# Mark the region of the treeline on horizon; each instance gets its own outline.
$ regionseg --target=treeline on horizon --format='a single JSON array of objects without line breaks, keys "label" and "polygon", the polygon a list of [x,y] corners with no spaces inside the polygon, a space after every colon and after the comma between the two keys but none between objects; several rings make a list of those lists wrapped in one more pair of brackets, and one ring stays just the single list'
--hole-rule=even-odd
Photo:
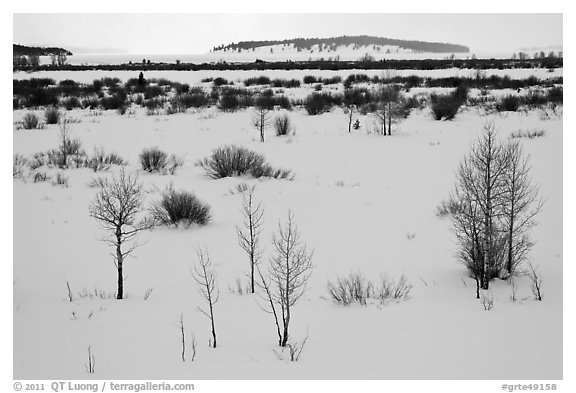
[{"label": "treeline on horizon", "polygon": [[234,70],[328,70],[336,71],[341,70],[361,69],[368,70],[372,69],[417,70],[429,70],[455,68],[464,69],[516,69],[541,68],[554,69],[563,67],[563,57],[541,57],[530,59],[479,59],[475,58],[465,59],[394,59],[375,61],[337,61],[325,60],[303,61],[285,61],[267,62],[260,60],[248,63],[224,62],[195,64],[177,61],[173,63],[154,62],[130,63],[107,65],[102,64],[96,65],[72,65],[68,64],[58,65],[47,64],[36,66],[26,65],[14,66],[13,71],[88,71],[92,70],[115,71],[124,70],[147,71],[194,71],[211,70],[215,71]]},{"label": "treeline on horizon", "polygon": [[69,56],[73,55],[73,53],[65,49],[57,47],[34,47],[16,44],[13,44],[13,56],[42,56],[59,55],[63,54]]},{"label": "treeline on horizon", "polygon": [[322,49],[327,49],[335,51],[338,46],[343,46],[352,45],[356,47],[376,45],[381,46],[395,46],[420,52],[441,53],[469,53],[469,47],[462,45],[447,43],[430,42],[410,40],[393,39],[389,38],[364,35],[354,36],[348,36],[344,36],[324,38],[299,38],[280,40],[246,41],[242,41],[212,48],[214,51],[223,50],[248,50],[259,47],[277,45],[292,45],[299,50],[310,50],[314,45],[318,45]]}]

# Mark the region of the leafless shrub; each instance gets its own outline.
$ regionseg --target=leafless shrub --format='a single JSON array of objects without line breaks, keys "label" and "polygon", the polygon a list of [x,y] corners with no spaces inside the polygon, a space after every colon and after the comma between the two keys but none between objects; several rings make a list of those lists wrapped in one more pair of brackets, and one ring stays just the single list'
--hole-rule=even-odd
[{"label": "leafless shrub", "polygon": [[53,180],[52,185],[55,186],[68,187],[68,180],[69,178],[65,176],[60,172],[58,172],[55,179]]},{"label": "leafless shrub", "polygon": [[305,337],[301,342],[292,341],[292,340],[288,341],[286,347],[281,347],[280,351],[276,350],[273,350],[276,356],[280,360],[284,360],[286,348],[290,358],[290,361],[295,362],[299,361],[309,336],[308,331]]},{"label": "leafless shrub", "polygon": [[412,288],[412,286],[408,281],[405,275],[401,275],[397,282],[389,277],[385,274],[381,276],[380,282],[380,286],[377,288],[376,295],[382,304],[391,301],[405,301],[409,299],[409,295]]},{"label": "leafless shrub", "polygon": [[193,224],[203,226],[208,224],[211,218],[210,211],[210,206],[203,202],[192,193],[187,191],[176,191],[171,185],[162,193],[162,199],[154,203],[151,208],[151,212],[152,220],[159,225],[177,226],[182,225],[187,229]]},{"label": "leafless shrub", "polygon": [[90,344],[88,347],[88,362],[89,363],[85,364],[86,371],[91,374],[93,374],[95,371],[95,358],[92,352]]},{"label": "leafless shrub", "polygon": [[168,163],[168,155],[163,151],[156,147],[153,147],[148,149],[143,150],[140,154],[140,160],[141,166],[144,171],[151,172],[161,172],[165,170]]},{"label": "leafless shrub", "polygon": [[219,301],[219,292],[216,274],[207,250],[203,250],[199,248],[197,251],[198,262],[193,269],[193,277],[199,286],[199,291],[206,301],[208,306],[208,311],[206,311],[202,308],[199,307],[199,311],[209,318],[211,325],[212,340],[210,345],[215,349],[217,345],[214,314],[214,305]]},{"label": "leafless shrub", "polygon": [[32,112],[30,112],[25,115],[23,119],[17,126],[17,127],[22,128],[28,130],[36,129],[40,129],[42,128],[42,124],[39,119],[37,115]]},{"label": "leafless shrub", "polygon": [[146,301],[150,298],[151,293],[152,293],[154,288],[152,287],[149,288],[145,291],[143,299]]},{"label": "leafless shrub", "polygon": [[488,291],[484,291],[481,296],[480,300],[483,307],[487,311],[492,309],[494,304],[493,294],[492,293]]},{"label": "leafless shrub", "polygon": [[195,336],[193,332],[191,330],[190,336],[191,334],[191,356],[190,360],[192,363],[195,359],[197,352],[197,341]]},{"label": "leafless shrub", "polygon": [[530,264],[529,262],[528,267],[526,274],[529,278],[531,282],[531,289],[535,300],[542,301],[542,280],[541,276],[538,272],[538,266],[534,267],[531,262]]},{"label": "leafless shrub", "polygon": [[74,297],[69,281],[66,281],[67,293],[67,298],[69,302],[73,302],[75,300]]},{"label": "leafless shrub", "polygon": [[287,114],[283,114],[285,115],[277,116],[274,120],[274,126],[276,131],[276,135],[279,136],[285,136],[289,135],[292,129],[292,125],[291,124],[290,119]]},{"label": "leafless shrub", "polygon": [[90,168],[95,172],[102,171],[106,171],[110,169],[111,165],[126,165],[124,159],[115,153],[105,153],[103,146],[95,149],[93,156],[88,159],[86,165]]},{"label": "leafless shrub", "polygon": [[43,182],[47,181],[48,177],[46,172],[34,172],[33,178],[33,182],[35,183],[39,182]]},{"label": "leafless shrub", "polygon": [[46,124],[56,124],[59,122],[60,118],[60,113],[57,107],[53,106],[49,107],[47,107],[44,112],[44,117]]},{"label": "leafless shrub", "polygon": [[247,283],[243,282],[240,278],[237,277],[234,282],[233,286],[229,286],[228,289],[230,293],[235,294],[241,296],[245,294],[252,293],[251,290],[251,286],[249,282]]},{"label": "leafless shrub", "polygon": [[14,154],[13,157],[13,178],[19,178],[23,177],[24,173],[24,169],[28,161],[27,160],[23,155],[19,154]]},{"label": "leafless shrub", "polygon": [[524,130],[521,129],[512,133],[509,137],[514,139],[523,138],[527,138],[531,139],[535,138],[542,137],[545,135],[545,130],[542,129]]},{"label": "leafless shrub", "polygon": [[354,302],[356,302],[362,305],[366,305],[369,298],[373,297],[374,293],[374,286],[372,282],[368,280],[360,273],[350,273],[348,277],[341,278],[337,278],[336,283],[328,282],[326,287],[331,298],[335,303],[347,306]]},{"label": "leafless shrub", "polygon": [[437,206],[435,215],[438,217],[443,218],[449,216],[458,212],[458,204],[454,199],[450,198],[446,200],[442,200],[438,206]]},{"label": "leafless shrub", "polygon": [[88,187],[93,188],[103,188],[109,185],[108,180],[108,179],[101,177],[97,177],[92,179],[91,179],[89,183],[88,182]]},{"label": "leafless shrub", "polygon": [[253,176],[254,178],[267,177],[292,180],[294,176],[290,170],[278,169],[274,169],[265,159],[262,155],[246,148],[232,145],[217,148],[212,152],[211,156],[199,161],[198,165],[202,166],[210,178],[215,179],[247,175]]},{"label": "leafless shrub", "polygon": [[168,159],[166,170],[170,175],[175,175],[176,173],[177,168],[182,167],[184,164],[184,158],[176,156],[175,154],[171,154]]},{"label": "leafless shrub", "polygon": [[74,164],[77,167],[84,166],[85,162],[85,154],[82,148],[82,144],[80,140],[72,137],[72,132],[70,124],[72,123],[70,119],[62,117],[59,123],[59,135],[60,143],[57,150],[51,152],[54,156],[50,161],[52,161],[59,167],[63,169],[70,167]]},{"label": "leafless shrub", "polygon": [[248,184],[243,182],[238,184],[235,187],[229,190],[229,194],[231,195],[240,194],[245,192],[250,188]]},{"label": "leafless shrub", "polygon": [[76,295],[78,299],[111,299],[117,296],[115,293],[106,291],[98,288],[96,288],[89,290],[88,288],[84,287],[81,291],[77,292],[77,295]]}]

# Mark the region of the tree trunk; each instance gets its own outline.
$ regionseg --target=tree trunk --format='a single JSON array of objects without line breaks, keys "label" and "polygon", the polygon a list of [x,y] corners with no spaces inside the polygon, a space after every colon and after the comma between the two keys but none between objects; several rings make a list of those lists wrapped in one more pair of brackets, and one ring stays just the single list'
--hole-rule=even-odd
[{"label": "tree trunk", "polygon": [[211,300],[210,301],[210,315],[211,325],[213,340],[213,348],[216,348],[217,344],[215,328],[213,312],[213,308]]},{"label": "tree trunk", "polygon": [[120,256],[118,261],[117,262],[118,282],[117,295],[117,299],[123,299],[123,266],[122,257]]},{"label": "tree trunk", "polygon": [[508,244],[508,255],[507,268],[507,272],[512,275],[513,265],[513,225],[511,222],[510,226]]},{"label": "tree trunk", "polygon": [[350,134],[351,132],[351,128],[353,117],[353,107],[351,106],[349,106],[349,119],[348,130]]},{"label": "tree trunk", "polygon": [[388,136],[391,136],[391,122],[392,118],[391,111],[391,103],[389,103],[388,106]]},{"label": "tree trunk", "polygon": [[265,113],[262,111],[261,110],[260,117],[260,135],[262,144],[265,141],[264,138],[265,118]]},{"label": "tree trunk", "polygon": [[284,327],[283,336],[281,343],[281,346],[284,347],[287,345],[288,335],[289,317],[287,317],[284,323]]},{"label": "tree trunk", "polygon": [[[509,226],[508,251],[507,266],[506,266],[508,274],[512,274],[513,266],[513,243],[514,225],[516,212],[515,211],[515,197],[516,199],[515,186],[516,186],[513,180],[511,186],[512,190],[510,198],[511,202],[509,217],[510,221]],[[515,170],[513,173],[513,177],[515,177]]]},{"label": "tree trunk", "polygon": [[251,292],[252,294],[255,293],[254,273],[254,264],[255,264],[254,260],[254,256],[252,253],[251,258]]},{"label": "tree trunk", "polygon": [[480,299],[480,282],[477,275],[476,277],[475,275],[476,289],[476,298],[479,299]]},{"label": "tree trunk", "polygon": [[[254,273],[255,257],[255,243],[254,224],[252,220],[252,212],[250,212],[249,217],[250,244],[250,253],[251,275],[251,293],[255,293]],[[252,203],[252,198],[250,195],[250,207]],[[250,209],[251,211],[251,206]]]},{"label": "tree trunk", "polygon": [[117,299],[123,299],[123,256],[121,250],[122,239],[121,238],[121,234],[118,229],[116,232],[117,243],[116,241],[116,253],[118,278]]}]

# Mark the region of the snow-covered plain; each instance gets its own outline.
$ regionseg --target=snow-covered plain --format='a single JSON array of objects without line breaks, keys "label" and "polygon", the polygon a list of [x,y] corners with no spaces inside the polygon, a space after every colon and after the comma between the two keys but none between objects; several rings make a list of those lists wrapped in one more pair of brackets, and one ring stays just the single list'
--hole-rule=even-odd
[{"label": "snow-covered plain", "polygon": [[[347,133],[347,117],[340,109],[318,116],[309,116],[300,108],[288,113],[297,130],[294,136],[278,137],[270,133],[262,144],[251,124],[251,110],[227,114],[211,108],[168,116],[147,116],[141,109],[132,116],[121,116],[112,111],[96,116],[87,111],[72,111],[74,137],[79,137],[88,153],[98,145],[129,160],[129,171],[138,171],[138,153],[151,145],[185,157],[185,165],[173,176],[138,174],[145,186],[147,204],[157,200],[166,186],[193,191],[212,206],[213,219],[207,227],[188,229],[157,229],[140,235],[140,246],[125,266],[127,300],[110,299],[66,300],[66,280],[75,291],[100,289],[114,294],[117,275],[108,245],[98,240],[106,234],[89,215],[87,210],[97,191],[86,184],[96,176],[112,176],[85,169],[64,170],[70,184],[67,188],[14,179],[14,379],[170,379],[562,379],[562,117],[543,118],[539,110],[488,116],[474,108],[464,108],[453,121],[434,121],[427,110],[413,112],[389,137],[366,133],[371,118],[360,115],[361,129]],[[529,258],[543,274],[544,301],[533,301],[527,277],[517,278],[519,301],[511,302],[511,284],[497,280],[490,285],[495,307],[487,312],[475,297],[474,283],[456,258],[449,221],[435,216],[436,207],[451,192],[458,163],[489,119],[494,121],[502,139],[518,130],[544,129],[545,137],[521,140],[526,152],[531,155],[532,173],[546,202],[532,235],[537,242]],[[265,205],[265,264],[272,251],[271,236],[291,208],[303,239],[314,251],[314,267],[309,290],[293,311],[290,335],[300,341],[309,331],[309,339],[299,363],[276,358],[277,340],[272,316],[261,310],[258,296],[233,294],[229,289],[248,271],[248,259],[237,243],[235,225],[241,224],[241,195],[234,190],[241,181],[257,187],[256,196]],[[359,272],[376,281],[382,272],[396,278],[404,273],[413,285],[410,301],[382,306],[337,306],[327,298],[326,283],[350,272]],[[263,153],[273,165],[294,170],[295,180],[209,179],[195,162],[209,154],[213,148],[233,142]],[[190,272],[197,246],[206,246],[216,264],[222,299],[214,308],[219,348],[208,348],[209,322],[196,308],[204,305]],[[42,130],[13,130],[13,151],[28,156],[57,146],[58,126],[47,126]],[[178,319],[183,312],[187,335],[193,330],[199,344],[195,361],[182,363]],[[88,374],[85,369],[89,344],[96,359],[95,374]],[[15,123],[28,111],[14,111]],[[154,288],[149,299],[143,300],[147,288]],[[62,73],[62,78],[80,79]],[[278,77],[272,70],[264,74]]]}]

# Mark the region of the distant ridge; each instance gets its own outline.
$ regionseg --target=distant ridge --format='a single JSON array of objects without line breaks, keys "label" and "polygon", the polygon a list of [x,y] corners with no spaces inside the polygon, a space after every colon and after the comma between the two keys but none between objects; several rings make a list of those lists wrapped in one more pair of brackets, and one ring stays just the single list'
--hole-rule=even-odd
[{"label": "distant ridge", "polygon": [[357,48],[365,46],[394,46],[417,52],[440,53],[469,53],[469,47],[457,44],[406,40],[395,39],[365,35],[353,36],[344,36],[325,38],[299,38],[280,40],[250,41],[242,41],[226,45],[222,45],[213,48],[213,52],[232,50],[252,50],[256,48],[268,46],[281,45],[287,46],[292,45],[298,50],[310,50],[316,45],[320,50],[336,51],[339,46],[346,46],[351,45]]},{"label": "distant ridge", "polygon": [[34,47],[21,45],[17,44],[13,44],[13,56],[28,56],[32,55],[41,56],[46,56],[64,54],[68,56],[73,55],[73,53],[65,49],[57,47]]}]

